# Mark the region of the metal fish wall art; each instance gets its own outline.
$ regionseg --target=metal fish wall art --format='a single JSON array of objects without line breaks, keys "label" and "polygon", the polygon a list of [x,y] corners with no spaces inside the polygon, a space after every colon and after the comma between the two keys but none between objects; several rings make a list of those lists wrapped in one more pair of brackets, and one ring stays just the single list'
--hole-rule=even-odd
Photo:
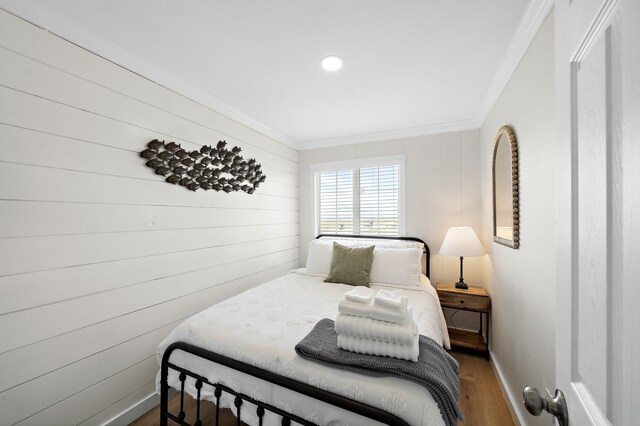
[{"label": "metal fish wall art", "polygon": [[155,139],[147,144],[147,148],[140,152],[140,157],[147,160],[146,165],[155,171],[157,175],[165,176],[165,181],[171,184],[182,186],[190,190],[195,191],[199,189],[232,192],[242,191],[252,195],[260,185],[266,180],[266,176],[262,171],[262,166],[253,159],[245,160],[240,154],[242,150],[236,146],[229,150],[226,147],[226,141],[219,141],[215,147],[205,145],[199,150],[188,152],[175,142],[166,143]]}]

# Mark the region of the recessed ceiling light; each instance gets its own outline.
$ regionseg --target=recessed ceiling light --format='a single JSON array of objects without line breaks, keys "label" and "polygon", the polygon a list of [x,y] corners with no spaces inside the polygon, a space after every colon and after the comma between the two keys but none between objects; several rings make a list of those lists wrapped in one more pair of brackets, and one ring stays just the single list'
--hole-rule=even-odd
[{"label": "recessed ceiling light", "polygon": [[326,70],[329,71],[335,71],[339,70],[342,66],[343,61],[342,60],[342,59],[336,56],[328,56],[324,58],[323,58],[321,62],[322,67]]}]

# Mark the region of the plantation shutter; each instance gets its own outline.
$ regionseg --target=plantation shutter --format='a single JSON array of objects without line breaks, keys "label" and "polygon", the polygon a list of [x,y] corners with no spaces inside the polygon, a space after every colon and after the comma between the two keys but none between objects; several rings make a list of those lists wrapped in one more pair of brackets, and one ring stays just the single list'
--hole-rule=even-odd
[{"label": "plantation shutter", "polygon": [[316,175],[317,184],[318,226],[319,233],[330,234],[354,234],[354,199],[353,170],[340,170],[338,171],[321,172]]},{"label": "plantation shutter", "polygon": [[315,174],[316,184],[316,204],[317,232],[324,234],[350,234],[396,236],[400,234],[399,165],[386,165],[382,166],[319,172]]},{"label": "plantation shutter", "polygon": [[399,181],[397,165],[364,168],[360,169],[360,234],[367,235],[398,236],[400,227],[399,220]]}]

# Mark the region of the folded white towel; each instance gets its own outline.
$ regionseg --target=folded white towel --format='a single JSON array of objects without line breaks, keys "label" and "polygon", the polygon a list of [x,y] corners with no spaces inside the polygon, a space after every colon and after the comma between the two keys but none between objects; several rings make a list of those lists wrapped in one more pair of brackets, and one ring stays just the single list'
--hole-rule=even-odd
[{"label": "folded white towel", "polygon": [[345,294],[345,299],[349,301],[366,304],[370,303],[371,300],[375,292],[370,288],[363,286],[356,286],[350,291]]},{"label": "folded white towel", "polygon": [[410,307],[403,311],[384,307],[373,304],[366,304],[345,300],[341,300],[338,305],[338,312],[344,314],[368,318],[400,324],[402,325],[409,324],[413,319]]},{"label": "folded white towel", "polygon": [[413,343],[409,345],[403,345],[371,339],[359,338],[342,335],[338,335],[337,340],[337,346],[341,349],[364,354],[393,357],[410,361],[417,362],[419,353],[418,336],[415,337]]},{"label": "folded white towel", "polygon": [[413,319],[411,309],[412,308],[408,307],[404,310],[400,310],[381,306],[374,304],[369,304],[369,317],[378,320],[382,321],[386,321],[398,324],[409,324]]},{"label": "folded white towel", "polygon": [[352,337],[365,338],[384,341],[401,344],[412,344],[417,334],[417,327],[414,321],[410,321],[410,323],[403,325],[350,315],[338,314],[335,321],[335,329],[338,334]]},{"label": "folded white towel", "polygon": [[402,310],[407,308],[408,297],[402,295],[396,291],[392,291],[381,289],[374,295],[374,303],[377,305],[382,306],[393,309]]},{"label": "folded white towel", "polygon": [[356,316],[362,317],[369,318],[370,314],[370,304],[364,304],[347,300],[341,300],[338,305],[338,309],[339,313]]}]

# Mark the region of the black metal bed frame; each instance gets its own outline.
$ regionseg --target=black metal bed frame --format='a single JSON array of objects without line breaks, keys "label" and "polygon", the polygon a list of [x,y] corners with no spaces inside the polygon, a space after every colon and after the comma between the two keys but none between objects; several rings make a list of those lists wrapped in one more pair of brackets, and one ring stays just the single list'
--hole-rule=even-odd
[{"label": "black metal bed frame", "polygon": [[[161,365],[160,386],[161,390],[160,419],[161,426],[167,426],[169,419],[182,426],[202,426],[201,415],[201,390],[204,385],[214,388],[216,425],[219,424],[220,408],[220,399],[224,391],[234,397],[235,414],[238,426],[241,424],[242,405],[247,402],[256,406],[256,414],[259,420],[259,425],[262,426],[265,412],[269,411],[282,417],[281,425],[286,426],[293,422],[306,426],[317,426],[313,423],[300,417],[236,391],[220,383],[213,383],[206,378],[170,362],[171,355],[174,351],[179,350],[257,378],[315,399],[382,423],[394,426],[409,426],[406,421],[388,412],[372,406],[257,367],[184,342],[176,342],[168,346],[163,355]],[[184,399],[186,377],[194,378],[196,391],[196,419],[193,425],[185,422]],[[419,242],[423,244],[426,257],[425,275],[430,276],[430,251],[428,245],[421,239],[410,237],[391,237],[348,235],[320,234],[315,238],[347,238],[401,240]],[[180,411],[176,414],[170,413],[168,407],[169,390],[168,379],[169,368],[179,372],[180,390]]]}]

